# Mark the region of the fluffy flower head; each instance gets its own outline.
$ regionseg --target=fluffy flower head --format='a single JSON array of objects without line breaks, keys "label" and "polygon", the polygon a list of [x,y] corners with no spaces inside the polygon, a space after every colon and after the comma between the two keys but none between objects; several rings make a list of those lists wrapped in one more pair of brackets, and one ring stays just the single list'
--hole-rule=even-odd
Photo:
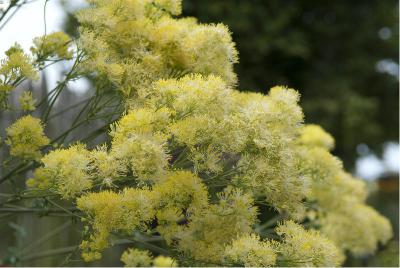
[{"label": "fluffy flower head", "polygon": [[44,146],[49,144],[49,139],[45,136],[42,123],[41,123],[40,119],[28,115],[19,119],[6,129],[7,134],[7,138],[6,143],[11,147],[10,151],[10,155],[20,157],[27,160],[38,160],[41,155],[40,148]]},{"label": "fluffy flower head", "polygon": [[234,240],[230,245],[226,247],[224,255],[224,263],[237,266],[254,267],[267,267],[274,266],[276,261],[276,253],[273,247],[269,241],[260,241],[260,237],[254,234],[247,234]]},{"label": "fluffy flower head", "polygon": [[310,146],[318,147],[322,147],[328,150],[330,150],[334,148],[334,140],[332,136],[328,133],[323,130],[320,126],[312,124],[308,125],[306,125],[301,131],[300,142],[305,145]]},{"label": "fluffy flower head", "polygon": [[43,166],[36,170],[34,178],[27,183],[32,187],[36,187],[48,189],[58,194],[65,199],[71,199],[81,194],[92,187],[92,182],[88,173],[89,157],[89,152],[85,149],[83,145],[78,144],[65,149],[58,149],[50,152],[41,159]]}]

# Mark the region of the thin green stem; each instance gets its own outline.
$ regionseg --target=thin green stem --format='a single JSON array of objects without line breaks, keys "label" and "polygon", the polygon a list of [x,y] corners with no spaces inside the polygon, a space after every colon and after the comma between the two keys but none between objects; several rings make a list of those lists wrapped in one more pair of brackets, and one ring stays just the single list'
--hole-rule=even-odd
[{"label": "thin green stem", "polygon": [[71,69],[66,75],[64,80],[56,86],[56,89],[54,94],[51,98],[49,106],[46,109],[42,117],[42,122],[47,122],[48,118],[53,107],[57,99],[69,81],[73,79],[75,75],[75,71],[80,61],[83,54],[79,52]]},{"label": "thin green stem", "polygon": [[187,148],[186,146],[179,154],[177,158],[174,161],[172,165],[172,168],[178,168],[181,164],[187,160],[187,158],[186,157],[189,150],[188,146]]},{"label": "thin green stem", "polygon": [[26,166],[28,165],[28,167],[30,166],[32,162],[27,163],[29,164],[25,163],[21,163],[21,164],[17,166],[0,179],[0,184],[4,182],[14,175],[16,175],[13,173],[18,172],[15,174],[19,174],[19,173],[27,170]]},{"label": "thin green stem", "polygon": [[66,254],[76,250],[76,248],[79,248],[79,245],[74,245],[76,246],[62,247],[64,248],[53,249],[45,251],[38,253],[31,254],[24,256],[26,257],[21,258],[21,261],[31,261],[37,259],[44,258],[52,256]]},{"label": "thin green stem", "polygon": [[100,135],[108,128],[109,128],[109,125],[117,121],[119,119],[115,119],[99,128],[95,130],[90,133],[85,138],[81,139],[81,142],[86,143],[92,139]]},{"label": "thin green stem", "polygon": [[23,208],[19,209],[11,208],[0,208],[0,213],[2,212],[11,213],[35,213],[44,212],[48,213],[57,212],[65,212],[65,210],[59,209],[51,209],[29,208]]},{"label": "thin green stem", "polygon": [[8,217],[14,215],[13,213],[5,213],[7,214],[0,215],[0,219]]},{"label": "thin green stem", "polygon": [[23,254],[27,252],[25,251],[32,249],[32,248],[37,246],[48,240],[54,236],[58,234],[71,225],[71,221],[69,221],[59,226],[53,230],[50,231],[40,238],[32,243],[21,249],[20,253]]},{"label": "thin green stem", "polygon": [[264,231],[266,229],[275,225],[281,220],[287,217],[285,214],[280,214],[270,219],[261,225],[256,227],[256,232],[260,233]]},{"label": "thin green stem", "polygon": [[69,214],[72,216],[77,217],[81,219],[83,218],[80,215],[76,214],[73,212],[61,206],[55,202],[48,198],[45,198],[45,200],[46,200],[53,205]]},{"label": "thin green stem", "polygon": [[[61,247],[63,248],[53,249],[49,250],[38,253],[35,253],[24,256],[26,257],[21,258],[21,261],[31,261],[37,259],[49,257],[57,255],[60,255],[70,253],[78,249],[80,245],[73,245],[75,246]],[[135,241],[133,241],[128,240],[124,239],[122,240],[118,240],[113,242],[114,245],[131,244]]]},{"label": "thin green stem", "polygon": [[8,13],[15,5],[15,3],[13,3],[13,0],[4,12],[3,10],[2,16],[1,14],[0,18],[0,22],[3,20]]},{"label": "thin green stem", "polygon": [[139,239],[128,237],[127,238],[117,233],[113,232],[112,234],[120,238],[123,238],[123,240],[130,241],[132,242],[141,244],[154,251],[162,254],[169,255],[169,252],[165,249],[154,245],[149,243],[148,242],[145,238]]},{"label": "thin green stem", "polygon": [[54,114],[53,114],[48,118],[49,120],[54,118],[60,115],[61,115],[66,112],[77,107],[90,100],[91,99],[93,98],[91,97],[89,98],[88,98],[82,101],[78,102],[77,103],[66,108]]}]

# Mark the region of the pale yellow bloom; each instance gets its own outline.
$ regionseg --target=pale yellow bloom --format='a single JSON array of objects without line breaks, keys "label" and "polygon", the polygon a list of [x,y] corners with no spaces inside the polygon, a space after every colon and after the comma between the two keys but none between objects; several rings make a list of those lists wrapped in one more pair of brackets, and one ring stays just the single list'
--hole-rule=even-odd
[{"label": "pale yellow bloom", "polygon": [[90,160],[89,157],[89,153],[82,144],[78,144],[65,149],[58,149],[50,152],[41,159],[43,166],[36,170],[33,179],[29,181],[29,186],[44,189],[48,189],[58,194],[65,199],[70,199],[80,195],[85,191],[92,187],[92,182],[88,170]]},{"label": "pale yellow bloom", "polygon": [[306,125],[301,131],[300,142],[305,145],[309,146],[322,147],[328,150],[330,150],[334,148],[334,140],[332,136],[328,133],[323,130],[320,126],[312,124],[308,125]]},{"label": "pale yellow bloom", "polygon": [[109,246],[108,237],[112,231],[132,232],[136,229],[145,229],[146,224],[154,217],[155,212],[153,208],[152,193],[147,189],[125,188],[122,193],[117,193],[109,191],[103,191],[96,193],[90,193],[77,199],[77,207],[81,210],[88,214],[91,218],[90,224],[94,231],[89,240],[84,240],[80,246],[83,251],[82,256],[87,262],[101,258],[101,251]]},{"label": "pale yellow bloom", "polygon": [[253,224],[255,223],[257,214],[257,209],[253,204],[253,199],[247,194],[243,194],[242,191],[228,187],[226,190],[218,195],[218,203],[211,205],[206,209],[191,216],[187,229],[176,234],[179,242],[179,249],[186,253],[190,254],[198,263],[208,266],[215,266],[221,262],[225,251],[225,245],[229,243],[239,235],[243,235],[251,232]]},{"label": "pale yellow bloom", "polygon": [[170,257],[168,257],[160,255],[155,258],[154,258],[153,262],[153,266],[158,267],[178,267],[178,263],[173,259]]},{"label": "pale yellow bloom", "polygon": [[274,242],[277,251],[282,257],[282,265],[287,266],[299,266],[303,267],[308,266],[321,266],[325,267],[330,266],[339,266],[345,260],[343,255],[333,242],[321,235],[318,231],[312,230],[307,230],[292,221],[287,221],[280,225],[276,229],[277,234],[283,238],[282,242]]},{"label": "pale yellow bloom", "polygon": [[341,248],[344,250],[349,250],[354,256],[364,256],[372,254],[377,250],[378,243],[385,244],[393,235],[393,231],[389,221],[372,208],[364,204],[356,204],[348,203],[348,205],[337,210],[330,211],[320,216],[321,232],[334,242]]},{"label": "pale yellow bloom", "polygon": [[9,81],[13,81],[18,78],[25,78],[34,80],[38,78],[37,73],[32,64],[32,59],[26,54],[24,52],[21,47],[17,43],[12,47],[6,51],[7,58],[0,60],[0,79],[2,75],[4,79],[3,82],[7,79]]},{"label": "pale yellow bloom", "polygon": [[63,32],[55,32],[50,34],[35,38],[33,41],[34,45],[31,49],[31,52],[36,55],[38,59],[43,60],[52,57],[56,57],[60,59],[71,59],[73,54],[69,47],[71,40],[69,36]]},{"label": "pale yellow bloom", "polygon": [[274,248],[269,241],[260,241],[260,236],[253,234],[249,234],[239,237],[235,240],[230,245],[226,247],[224,254],[224,263],[229,265],[251,267],[267,267],[274,266],[276,262],[277,255]]},{"label": "pale yellow bloom", "polygon": [[23,91],[19,98],[19,100],[20,108],[24,111],[31,111],[35,110],[36,106],[35,108],[36,101],[37,100],[33,99],[32,92],[28,91]]},{"label": "pale yellow bloom", "polygon": [[151,254],[149,251],[130,248],[125,251],[124,252],[121,257],[121,261],[125,264],[125,267],[147,267],[151,266],[152,260]]},{"label": "pale yellow bloom", "polygon": [[38,160],[41,155],[40,148],[44,146],[49,144],[49,139],[44,135],[43,125],[39,119],[28,115],[19,119],[6,129],[7,137],[6,143],[10,146],[10,155],[20,157],[26,160]]},{"label": "pale yellow bloom", "polygon": [[233,71],[233,64],[237,62],[237,52],[227,27],[221,24],[214,25],[198,24],[194,18],[176,18],[172,17],[181,13],[182,5],[180,0],[152,0],[132,1],[125,0],[121,1],[90,1],[91,6],[78,12],[77,17],[82,26],[80,30],[80,47],[86,51],[88,56],[84,69],[88,72],[95,72],[101,77],[110,82],[116,90],[121,91],[128,99],[137,98],[142,99],[147,97],[149,87],[154,81],[167,78],[179,78],[189,73],[214,74],[222,77],[227,83],[232,85],[236,83],[236,75]]}]

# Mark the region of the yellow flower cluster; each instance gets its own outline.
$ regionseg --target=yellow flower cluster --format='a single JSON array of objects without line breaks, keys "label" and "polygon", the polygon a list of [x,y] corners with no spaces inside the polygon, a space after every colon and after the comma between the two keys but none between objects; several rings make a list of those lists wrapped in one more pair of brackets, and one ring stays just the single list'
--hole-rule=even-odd
[{"label": "yellow flower cluster", "polygon": [[387,241],[392,238],[393,232],[389,220],[381,215],[371,207],[361,203],[337,210],[327,212],[326,215],[322,216],[319,222],[321,226],[321,232],[333,241],[343,249],[348,250],[355,256],[363,256],[374,253],[376,251],[378,243],[386,244]]},{"label": "yellow flower cluster", "polygon": [[31,91],[23,91],[20,96],[18,100],[19,100],[19,102],[21,110],[26,111],[31,111],[35,110],[36,106],[35,108],[36,101],[33,97]]},{"label": "yellow flower cluster", "polygon": [[143,183],[160,180],[165,176],[165,169],[168,163],[168,156],[162,142],[156,139],[152,139],[151,137],[133,136],[121,143],[117,144],[114,143],[112,148],[111,155],[116,158],[116,160],[122,163],[132,174],[136,178]]},{"label": "yellow flower cluster", "polygon": [[114,187],[114,181],[123,178],[127,175],[127,170],[125,166],[121,162],[116,159],[114,155],[108,153],[107,147],[103,145],[98,147],[94,150],[90,151],[89,155],[90,163],[88,169],[91,176],[93,180],[105,186],[110,187]]},{"label": "yellow flower cluster", "polygon": [[2,83],[6,83],[11,81],[15,81],[16,79],[21,77],[25,77],[29,79],[37,79],[37,73],[32,65],[32,61],[28,55],[24,53],[21,47],[17,43],[12,47],[6,51],[7,58],[1,60],[0,65],[0,74],[2,77]]},{"label": "yellow flower cluster", "polygon": [[[185,160],[189,160],[192,164],[196,173],[204,172],[215,177],[211,182],[218,182],[220,176],[226,176],[226,172],[233,169],[238,169],[234,181],[236,186],[252,192],[257,196],[265,197],[276,209],[286,210],[295,214],[304,209],[300,203],[304,197],[305,182],[298,179],[296,165],[295,153],[296,145],[294,141],[303,118],[303,114],[297,104],[299,96],[294,90],[281,87],[274,87],[267,96],[251,93],[239,93],[230,88],[221,78],[212,75],[205,77],[198,75],[189,75],[179,79],[160,80],[154,84],[152,93],[146,105],[156,110],[166,108],[170,111],[171,116],[169,125],[164,127],[166,135],[173,138],[171,152],[182,146],[187,148]],[[181,167],[186,164],[175,160],[174,167]],[[238,158],[238,153],[243,156]]]},{"label": "yellow flower cluster", "polygon": [[178,247],[179,249],[190,256],[200,265],[217,265],[221,262],[225,250],[225,246],[239,235],[250,233],[256,220],[257,212],[256,208],[250,195],[244,194],[239,190],[228,187],[222,192],[217,195],[218,203],[210,205],[198,213],[194,214],[191,218],[186,228],[176,234],[179,242]]},{"label": "yellow flower cluster", "polygon": [[157,111],[152,109],[140,109],[135,113],[131,113],[124,117],[115,125],[111,134],[113,137],[112,144],[112,148],[109,155],[114,158],[118,162],[135,178],[141,183],[147,183],[161,180],[165,177],[168,164],[169,157],[166,145],[166,138],[162,134],[162,129],[168,120],[169,114],[165,108]]},{"label": "yellow flower cluster", "polygon": [[237,60],[237,53],[228,30],[223,24],[198,24],[194,18],[173,18],[181,13],[181,0],[122,0],[90,1],[90,6],[80,11],[77,16],[80,23],[80,46],[87,52],[86,70],[91,73],[95,72],[100,75],[98,79],[102,78],[112,84],[127,97],[136,97],[145,98],[150,84],[159,79],[180,77],[188,73],[215,74],[220,76],[231,85],[237,81],[232,66]]},{"label": "yellow flower cluster", "polygon": [[40,119],[28,115],[19,119],[6,129],[7,137],[6,142],[10,147],[10,154],[13,156],[19,157],[25,160],[39,160],[41,156],[40,148],[44,146],[49,144],[49,139],[45,136],[42,123],[41,123]]},{"label": "yellow flower cluster", "polygon": [[111,232],[116,231],[129,232],[136,229],[145,231],[147,226],[153,219],[156,215],[159,222],[157,229],[164,236],[167,241],[171,242],[176,235],[176,231],[182,231],[178,225],[178,220],[190,217],[197,212],[205,208],[208,204],[207,192],[200,179],[189,172],[185,171],[170,172],[164,182],[156,185],[152,190],[136,188],[125,188],[122,193],[117,193],[109,191],[104,191],[97,193],[90,193],[77,199],[78,208],[87,213],[90,217],[89,221],[95,232],[90,238],[90,241],[84,241],[82,244],[82,249],[86,250],[83,255],[86,260],[99,259],[101,250],[108,246],[107,240]]},{"label": "yellow flower cluster", "polygon": [[3,109],[7,108],[8,104],[8,100],[7,100],[10,93],[13,89],[13,88],[11,85],[3,84],[3,82],[0,77],[0,108]]},{"label": "yellow flower cluster", "polygon": [[151,254],[149,251],[134,249],[133,250],[132,248],[127,250],[123,253],[121,257],[121,261],[125,264],[125,267],[150,267],[152,262],[152,259]]},{"label": "yellow flower cluster", "polygon": [[[51,34],[36,38],[33,40],[34,46],[31,47],[32,57],[25,53],[24,52],[20,45],[16,44],[5,52],[6,58],[0,60],[0,108],[8,108],[7,99],[10,93],[19,83],[25,79],[35,80],[38,79],[38,73],[39,67],[43,67],[43,63],[53,57],[56,57],[57,60],[64,59],[71,59],[74,53],[68,48],[71,40],[64,32],[56,32]],[[31,111],[35,109],[35,103],[32,97],[31,93],[24,91],[20,97],[19,101],[22,110],[27,111]]]},{"label": "yellow flower cluster", "polygon": [[270,267],[275,265],[277,257],[277,254],[273,246],[270,241],[260,241],[260,237],[254,234],[248,234],[234,240],[230,245],[226,247],[224,254],[224,262],[226,265],[233,266],[258,267]]},{"label": "yellow flower cluster", "polygon": [[158,255],[153,261],[153,266],[158,267],[177,267],[178,265],[179,264],[175,260],[170,257],[165,257],[167,256]]},{"label": "yellow flower cluster", "polygon": [[300,142],[305,145],[319,147],[326,148],[324,149],[330,150],[334,148],[334,140],[332,136],[328,133],[325,132],[320,126],[312,124],[309,124],[304,127],[301,131]]},{"label": "yellow flower cluster", "polygon": [[41,160],[43,166],[37,169],[34,174],[34,178],[28,180],[27,184],[31,187],[37,187],[41,189],[48,189],[58,194],[65,199],[73,198],[82,193],[87,189],[91,188],[92,184],[88,170],[89,156],[89,152],[85,149],[83,145],[78,144],[66,149],[57,149],[44,156]]},{"label": "yellow flower cluster", "polygon": [[14,88],[15,83],[19,82],[21,79],[25,78],[34,80],[38,78],[37,73],[33,65],[33,61],[22,49],[18,44],[16,44],[6,51],[6,58],[0,60],[0,108],[8,108],[7,99],[9,94]]},{"label": "yellow flower cluster", "polygon": [[276,229],[277,234],[282,237],[282,242],[274,243],[277,251],[283,257],[281,261],[284,266],[295,266],[306,267],[310,266],[315,267],[323,267],[338,266],[343,262],[344,258],[343,254],[338,250],[333,242],[320,235],[318,231],[312,230],[306,231],[299,225],[292,221],[287,221],[283,224],[278,226]]},{"label": "yellow flower cluster", "polygon": [[207,190],[199,178],[190,172],[186,171],[180,171],[169,174],[165,182],[155,186],[153,191],[154,197],[154,204],[156,205],[157,209],[156,215],[158,223],[156,230],[163,236],[167,243],[171,244],[177,239],[177,235],[182,232],[185,227],[184,225],[180,225],[179,222],[186,221],[190,219],[205,208],[208,204],[208,194]]},{"label": "yellow flower cluster", "polygon": [[[88,221],[95,232],[90,237],[90,241],[83,241],[81,247],[84,251],[83,258],[88,261],[98,259],[102,250],[108,246],[108,238],[111,232],[130,232],[136,229],[144,231],[155,216],[159,224],[156,228],[169,244],[178,244],[178,249],[201,263],[219,263],[224,251],[224,244],[229,242],[238,235],[242,233],[249,233],[256,217],[256,208],[252,206],[251,198],[237,190],[230,189],[219,195],[219,204],[209,204],[206,190],[197,177],[187,172],[175,172],[170,174],[166,181],[158,185],[152,190],[143,189],[125,188],[122,193],[117,193],[106,191],[88,194],[79,198],[77,202],[79,208],[89,215]],[[178,224],[187,220],[187,225]]]},{"label": "yellow flower cluster", "polygon": [[151,221],[154,216],[154,212],[151,192],[145,189],[125,188],[121,194],[109,191],[102,191],[98,193],[90,193],[81,197],[77,201],[77,207],[81,210],[86,212],[89,216],[88,220],[94,232],[89,238],[89,240],[82,241],[81,248],[83,251],[82,257],[87,261],[100,259],[101,255],[100,252],[109,245],[108,238],[111,232],[118,231],[129,233],[136,228],[144,230],[146,225]]},{"label": "yellow flower cluster", "polygon": [[31,47],[31,51],[37,58],[42,60],[51,58],[52,57],[56,57],[59,59],[68,59],[72,58],[73,53],[69,49],[69,44],[71,41],[70,37],[63,32],[55,32],[50,34],[39,37],[36,37],[33,41],[34,46]]},{"label": "yellow flower cluster", "polygon": [[[299,139],[299,154],[301,161],[299,168],[305,176],[311,179],[310,186],[311,190],[306,197],[309,201],[317,203],[317,208],[312,212],[316,212],[312,219],[316,224],[320,226],[321,232],[334,242],[341,248],[348,251],[357,256],[361,256],[374,253],[379,242],[385,244],[392,236],[392,230],[389,221],[373,209],[365,204],[367,194],[364,183],[360,180],[354,178],[343,170],[341,161],[328,152],[331,147],[327,145],[329,134],[325,133],[320,127],[316,128],[312,126],[314,134],[310,135],[311,129],[303,131]],[[314,142],[309,138],[314,135]]]},{"label": "yellow flower cluster", "polygon": [[[336,248],[331,240],[340,248],[358,254],[366,254],[374,251],[378,242],[386,242],[391,236],[390,225],[373,210],[364,206],[365,194],[362,183],[344,172],[340,161],[330,154],[327,147],[311,141],[306,143],[302,137],[305,132],[302,125],[303,115],[297,104],[298,95],[294,90],[281,87],[274,87],[267,96],[251,93],[238,93],[225,84],[222,79],[215,76],[188,75],[180,79],[161,80],[153,84],[147,101],[131,110],[112,126],[110,149],[104,146],[91,151],[72,152],[72,148],[50,152],[43,160],[44,166],[35,177],[40,184],[41,170],[58,170],[53,177],[51,189],[67,198],[82,194],[86,190],[96,191],[77,198],[78,207],[89,216],[88,223],[93,231],[92,235],[82,243],[83,256],[86,260],[99,259],[102,250],[109,246],[109,234],[115,232],[129,233],[135,230],[158,232],[169,245],[198,265],[218,265],[227,261],[236,264],[238,254],[251,256],[243,265],[272,262],[273,256],[269,253],[236,252],[236,244],[232,244],[237,238],[251,234],[257,219],[257,203],[264,204],[301,221],[307,213],[305,201],[315,203],[317,216],[312,220],[331,241],[314,231],[306,232],[290,221],[276,231],[283,236],[286,242],[278,244],[271,240],[275,253],[288,264],[295,265],[339,265],[343,259],[340,251]],[[267,248],[270,242],[255,242],[253,237],[236,243],[249,243],[248,247]],[[97,191],[96,184],[117,188],[122,187],[122,192]],[[371,235],[356,239],[346,232],[358,233],[367,229]],[[69,155],[65,166],[58,163],[59,155]],[[355,220],[360,214],[353,211],[367,211],[369,216]],[[320,128],[318,137],[328,136]],[[149,226],[155,219],[157,223],[155,227]],[[352,220],[359,223],[347,227]],[[137,188],[124,188],[126,184]],[[49,165],[50,159],[57,164]],[[226,253],[228,245],[232,251]]]},{"label": "yellow flower cluster", "polygon": [[156,267],[177,267],[178,263],[173,259],[171,257],[167,257],[162,255],[160,255],[153,259],[152,255],[149,251],[145,250],[140,250],[132,248],[128,249],[123,253],[121,257],[121,261],[125,264],[125,267],[147,267],[151,266]]}]

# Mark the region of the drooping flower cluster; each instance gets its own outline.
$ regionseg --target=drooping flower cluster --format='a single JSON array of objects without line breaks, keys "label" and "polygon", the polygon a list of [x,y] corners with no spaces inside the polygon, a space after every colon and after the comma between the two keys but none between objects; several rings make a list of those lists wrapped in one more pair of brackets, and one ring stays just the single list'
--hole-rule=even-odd
[{"label": "drooping flower cluster", "polygon": [[121,257],[121,261],[125,264],[126,267],[150,267],[152,262],[151,252],[142,250],[134,249],[128,249],[123,253]]},{"label": "drooping flower cluster", "polygon": [[[236,60],[236,53],[225,25],[198,25],[194,19],[172,17],[180,14],[181,2],[176,0],[151,1],[127,0],[90,0],[90,7],[80,12],[78,17],[82,25],[80,43],[86,52],[85,68],[123,93],[129,108],[119,121],[110,127],[111,142],[89,151],[81,144],[53,151],[44,156],[29,185],[57,193],[63,198],[72,200],[82,212],[89,232],[81,245],[83,259],[87,261],[100,259],[103,250],[111,245],[114,235],[131,237],[142,233],[162,240],[175,261],[161,257],[153,258],[151,252],[130,248],[121,257],[126,266],[147,266],[159,263],[184,265],[275,266],[337,266],[343,262],[345,250],[357,255],[373,253],[379,243],[385,243],[393,234],[387,220],[365,204],[366,193],[363,183],[345,172],[340,161],[328,151],[334,147],[334,139],[317,125],[303,125],[303,113],[298,104],[299,95],[295,90],[280,86],[272,88],[267,95],[234,91],[235,78],[231,66]],[[256,228],[260,209],[269,209],[281,214],[283,222],[263,232]],[[306,231],[301,225],[305,221],[311,229]]]}]

